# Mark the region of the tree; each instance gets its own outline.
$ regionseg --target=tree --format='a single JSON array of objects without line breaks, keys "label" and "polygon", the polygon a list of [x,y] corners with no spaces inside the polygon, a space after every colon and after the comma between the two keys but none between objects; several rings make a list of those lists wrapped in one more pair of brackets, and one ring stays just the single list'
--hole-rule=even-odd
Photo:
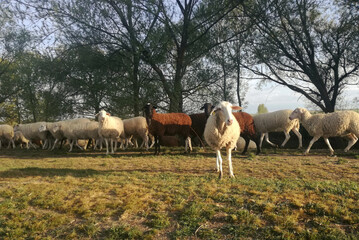
[{"label": "tree", "polygon": [[[359,63],[358,59],[359,33],[356,23],[356,18],[341,7],[333,3],[328,9],[323,8],[325,2],[318,0],[260,0],[255,2],[249,1],[243,5],[246,16],[252,19],[256,26],[256,36],[253,47],[254,58],[251,66],[247,65],[245,67],[265,80],[274,82],[285,86],[294,91],[300,93],[325,112],[334,112],[337,100],[343,91],[348,84],[359,84],[354,77],[358,75]],[[331,16],[326,14],[326,10],[331,12]]]},{"label": "tree", "polygon": [[30,41],[30,36],[28,32],[24,29],[17,26],[11,11],[10,11],[6,2],[0,2],[0,103],[6,102],[13,97],[15,93],[19,90],[16,80],[13,75],[15,70],[14,65],[15,61],[20,57]]},{"label": "tree", "polygon": [[259,104],[257,109],[257,113],[260,114],[264,113],[268,113],[268,111],[267,106],[266,108],[264,104]]},{"label": "tree", "polygon": [[202,79],[197,82],[189,80],[190,84],[185,84],[191,76],[187,76],[194,64],[201,64],[200,62],[205,55],[215,47],[232,38],[237,34],[228,36],[220,42],[216,41],[218,36],[224,32],[214,32],[214,27],[238,5],[231,1],[211,0],[204,1],[194,0],[182,1],[178,0],[171,2],[159,0],[160,16],[160,20],[164,27],[164,35],[166,36],[161,47],[167,47],[163,61],[157,61],[151,48],[145,48],[143,52],[143,58],[154,70],[158,75],[165,91],[169,99],[169,112],[179,112],[183,111],[183,102],[184,96],[196,89],[200,88],[202,83]]}]

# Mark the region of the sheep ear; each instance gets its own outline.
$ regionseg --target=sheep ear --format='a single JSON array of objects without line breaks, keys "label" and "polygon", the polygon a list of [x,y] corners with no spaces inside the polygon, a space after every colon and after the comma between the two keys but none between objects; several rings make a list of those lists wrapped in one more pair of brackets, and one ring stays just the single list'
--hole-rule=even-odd
[{"label": "sheep ear", "polygon": [[232,106],[232,110],[241,110],[242,108],[243,107],[237,106]]},{"label": "sheep ear", "polygon": [[110,113],[106,113],[106,115],[111,116],[111,114]]},{"label": "sheep ear", "polygon": [[200,110],[204,110],[204,106],[203,105],[200,109]]}]

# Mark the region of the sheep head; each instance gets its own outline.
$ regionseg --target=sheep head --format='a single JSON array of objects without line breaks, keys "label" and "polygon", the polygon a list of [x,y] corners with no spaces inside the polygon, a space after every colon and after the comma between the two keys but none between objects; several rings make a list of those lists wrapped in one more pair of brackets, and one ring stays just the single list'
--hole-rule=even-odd
[{"label": "sheep head", "polygon": [[104,123],[104,121],[108,118],[106,117],[110,116],[110,113],[108,113],[104,110],[100,110],[98,114],[97,113],[95,117],[98,119],[99,124],[100,123]]},{"label": "sheep head", "polygon": [[56,123],[53,128],[53,132],[55,133],[61,129],[61,125]]},{"label": "sheep head", "polygon": [[41,124],[41,126],[39,128],[39,132],[43,132],[48,130],[47,129],[46,124]]},{"label": "sheep head", "polygon": [[224,123],[228,126],[232,125],[233,122],[235,117],[233,116],[232,111],[233,110],[239,110],[243,109],[239,106],[234,106],[230,103],[225,101],[222,101],[222,102],[215,106],[211,113],[212,114],[214,113],[219,115],[219,116]]},{"label": "sheep head", "polygon": [[301,120],[302,116],[305,111],[305,109],[303,108],[297,108],[290,114],[289,119],[292,120],[297,119]]},{"label": "sheep head", "polygon": [[207,118],[211,115],[210,114],[214,107],[211,103],[205,103],[200,109],[200,110],[204,110],[205,114]]},{"label": "sheep head", "polygon": [[19,126],[19,124],[16,124],[16,126],[15,124],[13,128],[15,133],[15,131],[19,131],[20,124]]},{"label": "sheep head", "polygon": [[143,108],[143,110],[146,120],[147,124],[149,125],[151,124],[151,120],[153,116],[153,115],[156,111],[154,110],[158,107],[152,105],[151,103],[147,103]]}]

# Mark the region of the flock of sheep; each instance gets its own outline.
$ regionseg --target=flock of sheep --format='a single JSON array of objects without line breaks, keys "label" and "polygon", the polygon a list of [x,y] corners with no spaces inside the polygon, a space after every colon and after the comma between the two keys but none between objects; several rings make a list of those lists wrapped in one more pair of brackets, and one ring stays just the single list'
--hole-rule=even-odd
[{"label": "flock of sheep", "polygon": [[5,124],[0,126],[0,148],[3,141],[8,142],[8,149],[11,145],[15,149],[15,142],[25,144],[27,148],[31,146],[36,148],[35,143],[41,143],[43,149],[53,149],[60,143],[67,139],[70,145],[71,152],[74,144],[83,149],[77,142],[81,139],[92,139],[93,149],[102,148],[104,142],[106,147],[106,154],[115,152],[119,141],[127,146],[134,139],[137,146],[137,139],[142,139],[142,146],[149,150],[149,139],[152,138],[152,145],[155,145],[155,154],[159,154],[161,145],[169,146],[173,144],[178,145],[178,138],[172,136],[182,136],[185,140],[185,151],[189,153],[192,149],[192,138],[198,138],[203,147],[205,142],[216,151],[217,169],[222,178],[222,161],[220,150],[225,147],[229,164],[230,177],[234,177],[231,161],[231,151],[238,145],[240,136],[244,139],[246,144],[242,153],[247,151],[250,140],[256,142],[257,154],[261,152],[262,143],[264,139],[273,146],[268,137],[268,132],[284,132],[286,137],[281,147],[285,146],[290,137],[289,132],[293,131],[298,138],[299,142],[298,148],[302,148],[302,136],[299,131],[300,122],[313,138],[305,152],[306,155],[315,141],[322,137],[329,148],[331,155],[335,153],[329,142],[328,137],[343,136],[349,139],[348,145],[343,151],[347,151],[357,142],[359,135],[359,113],[352,111],[342,111],[326,114],[312,114],[304,108],[298,108],[294,110],[284,110],[252,116],[244,112],[233,112],[233,110],[241,110],[240,106],[234,106],[230,103],[224,101],[215,106],[207,103],[200,109],[205,112],[189,115],[182,113],[156,113],[156,107],[149,103],[145,105],[143,109],[145,117],[136,117],[122,120],[102,110],[95,116],[96,121],[84,118],[73,119],[55,122],[40,122],[25,124],[18,124],[13,127]]}]

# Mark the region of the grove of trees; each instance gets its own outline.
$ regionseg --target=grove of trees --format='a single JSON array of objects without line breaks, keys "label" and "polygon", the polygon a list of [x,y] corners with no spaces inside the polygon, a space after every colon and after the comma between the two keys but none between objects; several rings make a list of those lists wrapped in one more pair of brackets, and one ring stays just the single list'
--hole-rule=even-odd
[{"label": "grove of trees", "polygon": [[282,85],[302,95],[315,106],[325,112],[335,111],[346,87],[358,84],[359,62],[359,6],[356,1],[342,0],[176,0],[59,0],[5,0],[0,2],[0,115],[3,122],[13,122],[51,121],[79,115],[93,115],[103,108],[122,117],[142,115],[142,108],[148,101],[158,105],[163,111],[176,112],[195,112],[205,102],[216,103],[224,99],[245,106],[249,77]]}]

